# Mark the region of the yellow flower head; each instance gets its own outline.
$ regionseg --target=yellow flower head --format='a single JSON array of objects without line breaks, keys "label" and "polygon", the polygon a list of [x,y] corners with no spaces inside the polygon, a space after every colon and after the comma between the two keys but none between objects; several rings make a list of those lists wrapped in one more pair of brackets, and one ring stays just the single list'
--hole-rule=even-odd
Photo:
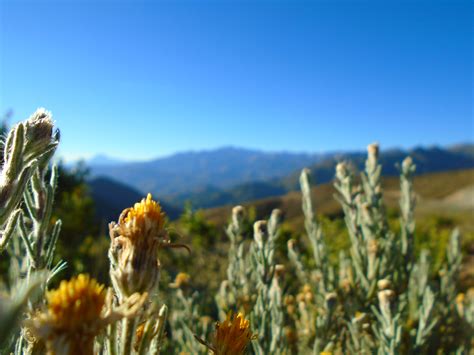
[{"label": "yellow flower head", "polygon": [[123,235],[131,239],[141,238],[149,236],[155,237],[161,234],[163,230],[165,218],[165,214],[162,210],[158,202],[154,201],[151,194],[148,194],[147,197],[140,202],[135,204],[134,206],[123,211],[119,219],[119,223],[121,227],[122,236]]},{"label": "yellow flower head", "polygon": [[158,203],[152,199],[151,193],[147,197],[130,208],[125,209],[120,215],[118,223],[112,222],[109,226],[111,241],[109,252],[111,263],[111,273],[112,283],[120,299],[137,292],[141,293],[151,291],[158,282],[160,267],[158,257],[158,250],[160,246],[171,244],[164,226],[165,215]]},{"label": "yellow flower head", "polygon": [[105,302],[105,297],[104,286],[98,284],[96,280],[90,278],[88,275],[81,274],[77,277],[73,278],[69,281],[61,281],[59,288],[46,293],[46,297],[48,304],[48,312],[56,328],[71,331],[75,330],[99,319]]},{"label": "yellow flower head", "polygon": [[250,341],[255,338],[250,329],[249,321],[245,319],[242,313],[238,313],[236,317],[229,314],[224,322],[216,324],[215,338],[214,339],[211,350],[217,355],[238,355],[243,354]]},{"label": "yellow flower head", "polygon": [[170,287],[175,288],[180,288],[186,286],[188,286],[190,281],[190,275],[186,273],[182,272],[181,272],[176,275],[174,282],[170,284]]},{"label": "yellow flower head", "polygon": [[64,354],[71,355],[75,354],[88,355],[93,355],[94,339],[107,325],[115,322],[125,317],[133,317],[141,308],[147,297],[147,294],[135,294],[126,299],[119,307],[114,308],[111,304],[111,292],[106,293],[103,285],[98,284],[97,281],[84,274],[80,274],[69,281],[62,281],[57,289],[46,292],[47,305],[45,310],[39,310],[29,319],[24,324],[30,337],[30,342],[38,344],[45,344],[49,354]]}]

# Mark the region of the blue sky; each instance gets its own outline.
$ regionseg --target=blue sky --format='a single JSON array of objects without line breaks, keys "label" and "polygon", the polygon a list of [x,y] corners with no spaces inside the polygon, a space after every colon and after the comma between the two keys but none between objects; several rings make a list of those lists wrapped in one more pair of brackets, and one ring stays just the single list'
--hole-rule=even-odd
[{"label": "blue sky", "polygon": [[147,159],[183,150],[212,148],[231,145],[268,150],[313,151],[361,149],[376,139],[385,147],[405,147],[473,141],[473,4],[469,1],[196,1],[42,1],[0,0],[0,113],[14,109],[14,121],[27,117],[36,107],[43,106],[51,110],[62,132],[61,154],[69,159],[103,153],[125,159]]}]

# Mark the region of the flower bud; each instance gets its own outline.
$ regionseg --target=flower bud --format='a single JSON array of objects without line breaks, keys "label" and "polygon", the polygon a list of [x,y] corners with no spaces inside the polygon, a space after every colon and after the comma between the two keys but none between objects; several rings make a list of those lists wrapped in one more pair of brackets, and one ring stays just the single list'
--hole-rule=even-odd
[{"label": "flower bud", "polygon": [[243,206],[239,205],[232,208],[232,222],[233,226],[235,229],[239,229],[242,223],[245,216],[245,210]]},{"label": "flower bud", "polygon": [[388,279],[382,279],[377,282],[377,286],[379,290],[383,290],[390,289],[391,287],[391,281]]},{"label": "flower bud", "polygon": [[379,291],[378,294],[379,303],[382,309],[383,308],[387,308],[390,306],[391,302],[395,297],[395,295],[394,291],[389,289],[384,289],[386,290]]},{"label": "flower bud", "polygon": [[268,237],[267,223],[265,220],[261,220],[254,223],[254,238],[257,245],[259,249],[263,249],[263,246],[266,241]]},{"label": "flower bud", "polygon": [[414,167],[413,159],[409,156],[405,158],[402,163],[402,170],[405,174],[409,173],[413,171]]},{"label": "flower bud", "polygon": [[43,108],[40,108],[35,112],[24,122],[25,130],[25,144],[24,153],[26,158],[28,158],[42,155],[52,147],[51,143],[56,143],[59,139],[59,130],[53,135],[53,128],[54,124],[51,113]]},{"label": "flower bud", "polygon": [[287,243],[288,250],[289,249],[293,249],[295,245],[296,241],[293,239],[289,239]]},{"label": "flower bud", "polygon": [[189,286],[190,280],[190,275],[186,273],[182,272],[181,272],[176,275],[174,282],[169,285],[172,288],[183,288]]},{"label": "flower bud", "polygon": [[336,175],[337,179],[342,180],[343,180],[348,176],[348,172],[347,165],[345,162],[341,162],[337,164],[336,169]]},{"label": "flower bud", "polygon": [[459,315],[462,317],[464,314],[464,306],[465,294],[463,293],[459,293],[456,297],[455,299],[456,307],[457,310]]},{"label": "flower bud", "polygon": [[368,146],[367,148],[369,159],[376,160],[378,159],[379,153],[379,144],[377,143],[373,143],[369,145]]},{"label": "flower bud", "polygon": [[25,134],[27,141],[32,141],[39,145],[40,144],[49,144],[52,138],[54,122],[53,124],[51,113],[43,108],[39,108],[31,115],[29,119],[25,121],[25,126],[26,130]]},{"label": "flower bud", "polygon": [[275,234],[282,221],[283,217],[283,212],[279,209],[273,209],[271,215],[269,222],[268,229],[270,234]]},{"label": "flower bud", "polygon": [[275,264],[275,277],[277,277],[279,279],[283,278],[285,273],[285,265],[281,264],[277,264],[276,266]]}]

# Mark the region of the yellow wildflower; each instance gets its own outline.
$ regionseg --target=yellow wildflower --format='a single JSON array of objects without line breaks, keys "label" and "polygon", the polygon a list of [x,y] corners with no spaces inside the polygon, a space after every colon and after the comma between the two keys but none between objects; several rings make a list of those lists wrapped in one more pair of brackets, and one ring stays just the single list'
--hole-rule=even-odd
[{"label": "yellow wildflower", "polygon": [[250,341],[256,338],[256,335],[251,333],[249,321],[245,319],[242,313],[238,313],[237,316],[229,314],[224,322],[220,323],[216,323],[214,335],[211,343],[209,343],[195,335],[195,337],[199,342],[208,347],[211,352],[216,355],[243,355]]},{"label": "yellow wildflower", "polygon": [[245,319],[242,313],[238,313],[236,317],[229,314],[224,322],[216,324],[216,328],[215,335],[211,350],[217,355],[236,355],[243,354],[250,341],[255,338],[250,329],[249,321]]},{"label": "yellow wildflower", "polygon": [[158,249],[161,244],[169,244],[168,236],[164,227],[165,215],[158,203],[152,200],[152,195],[148,194],[147,198],[131,207],[124,210],[120,215],[118,224],[112,222],[109,226],[111,241],[109,256],[111,263],[111,269],[110,274],[113,285],[120,299],[137,292],[143,293],[152,290],[158,282],[160,267],[158,257]]},{"label": "yellow wildflower", "polygon": [[135,204],[132,208],[125,209],[122,213],[119,219],[120,231],[130,239],[145,239],[158,236],[162,233],[164,225],[165,213],[161,211],[161,207],[158,202],[154,201],[151,194],[148,194],[147,197],[140,202]]},{"label": "yellow wildflower", "polygon": [[188,286],[190,281],[190,275],[186,273],[182,272],[181,272],[176,275],[174,282],[169,285],[172,288],[182,288],[180,287]]},{"label": "yellow wildflower", "polygon": [[46,293],[46,298],[48,305],[48,312],[57,327],[66,330],[75,330],[86,323],[90,323],[99,318],[105,302],[105,297],[104,286],[99,284],[93,279],[86,275],[82,274],[75,278],[73,278],[69,281],[61,281],[59,288]]},{"label": "yellow wildflower", "polygon": [[82,354],[86,355],[93,354],[93,345],[95,336],[107,325],[121,318],[131,316],[140,308],[146,298],[146,294],[141,296],[135,295],[129,298],[122,308],[113,310],[106,307],[106,293],[103,285],[99,285],[96,280],[92,279],[87,275],[82,274],[67,281],[62,281],[58,289],[46,292],[47,307],[43,312],[39,312],[26,322],[27,330],[31,332],[35,340],[42,340],[46,345],[49,354]]}]

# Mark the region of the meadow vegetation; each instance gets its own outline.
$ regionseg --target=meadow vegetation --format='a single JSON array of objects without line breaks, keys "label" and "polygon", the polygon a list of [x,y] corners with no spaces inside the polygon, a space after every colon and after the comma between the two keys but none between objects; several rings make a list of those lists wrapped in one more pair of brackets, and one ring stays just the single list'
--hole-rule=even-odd
[{"label": "meadow vegetation", "polygon": [[50,163],[60,139],[49,112],[39,109],[27,120],[4,131],[0,188],[0,267],[1,275],[0,312],[0,349],[2,353],[27,354],[152,354],[165,353],[188,354],[368,354],[399,354],[472,353],[474,328],[474,293],[471,261],[474,236],[471,214],[462,208],[463,196],[455,193],[472,186],[473,171],[435,174],[414,179],[416,167],[409,156],[399,164],[399,179],[382,179],[378,144],[369,145],[365,169],[358,174],[348,161],[336,166],[334,183],[311,187],[309,170],[303,170],[300,176],[301,192],[256,202],[250,205],[195,211],[188,205],[179,220],[170,222],[161,206],[149,195],[128,208],[107,225],[98,223],[94,216],[94,204],[87,191],[85,169],[68,170]]}]

